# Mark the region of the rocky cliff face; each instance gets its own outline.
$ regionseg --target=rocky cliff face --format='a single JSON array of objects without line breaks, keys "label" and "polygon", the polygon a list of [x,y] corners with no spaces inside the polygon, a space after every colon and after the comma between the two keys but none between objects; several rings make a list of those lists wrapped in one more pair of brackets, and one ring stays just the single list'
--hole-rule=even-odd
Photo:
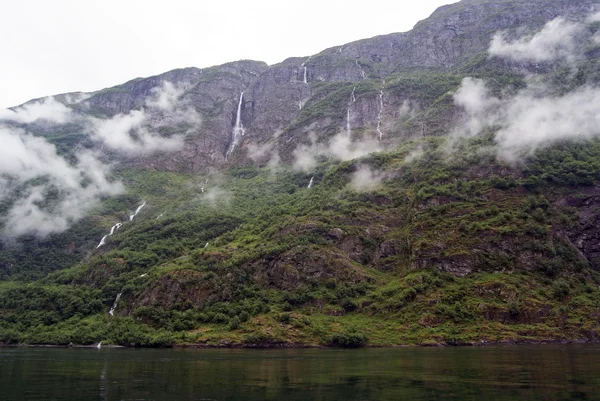
[{"label": "rocky cliff face", "polygon": [[[309,57],[291,58],[272,66],[257,61],[241,61],[204,69],[184,68],[148,78],[139,78],[118,86],[94,93],[87,99],[70,106],[80,112],[109,117],[143,108],[148,100],[165,81],[184,89],[178,100],[190,105],[202,116],[202,126],[186,134],[184,150],[168,155],[146,155],[126,158],[122,161],[144,167],[181,171],[200,171],[221,166],[225,163],[249,163],[246,151],[249,145],[271,143],[286,161],[298,143],[305,142],[309,131],[322,139],[351,127],[353,132],[387,140],[423,135],[439,135],[447,132],[456,114],[451,105],[423,114],[440,97],[432,98],[417,86],[400,86],[414,70],[439,73],[456,72],[468,65],[472,72],[484,67],[518,72],[529,71],[527,66],[485,61],[485,54],[493,34],[498,31],[521,32],[535,31],[557,16],[581,20],[598,6],[597,0],[569,1],[551,1],[466,0],[438,9],[427,19],[418,23],[412,31],[379,36],[331,48]],[[246,133],[228,161],[225,154],[231,145],[239,100],[242,92],[241,120]],[[477,56],[483,61],[470,63]]]}]

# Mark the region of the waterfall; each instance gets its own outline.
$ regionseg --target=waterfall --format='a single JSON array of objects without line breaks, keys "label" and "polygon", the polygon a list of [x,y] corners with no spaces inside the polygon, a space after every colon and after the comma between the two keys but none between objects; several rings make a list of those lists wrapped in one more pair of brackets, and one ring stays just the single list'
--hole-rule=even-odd
[{"label": "waterfall", "polygon": [[378,135],[380,141],[381,141],[383,136],[383,132],[381,130],[381,119],[384,105],[383,100],[385,83],[385,79],[384,79],[380,88],[379,99],[379,109],[377,119],[377,128],[376,128]]},{"label": "waterfall", "polygon": [[106,244],[105,243],[106,238],[110,235],[107,235],[103,236],[100,242],[97,246],[96,249]]},{"label": "waterfall", "polygon": [[353,87],[349,104],[347,109],[346,124],[346,133],[349,137],[351,133],[350,111],[350,107],[356,102],[355,91],[356,87]]},{"label": "waterfall", "polygon": [[118,222],[120,223],[116,223],[113,227],[112,225],[109,235],[113,235],[115,231],[115,230],[119,229],[122,225],[122,223]]},{"label": "waterfall", "polygon": [[358,60],[355,60],[355,63],[356,65],[359,69],[361,73],[362,78],[363,80],[366,79],[366,74],[364,70],[360,64],[359,64]]},{"label": "waterfall", "polygon": [[307,67],[305,66],[302,68],[304,69],[303,76],[303,80],[304,84],[307,84],[308,83],[307,78]]},{"label": "waterfall", "polygon": [[239,141],[241,136],[245,135],[245,131],[241,122],[241,115],[243,100],[244,92],[241,93],[238,104],[235,123],[232,133],[232,138],[230,146],[226,154],[225,158],[227,159],[231,154],[235,148]]},{"label": "waterfall", "polygon": [[113,316],[116,308],[121,297],[122,293],[118,293],[112,307],[109,312],[110,315]]},{"label": "waterfall", "polygon": [[207,248],[209,246],[209,242],[207,242],[204,247],[205,248]]},{"label": "waterfall", "polygon": [[310,181],[307,187],[308,189],[312,188],[314,179],[314,175],[313,177],[311,177]]},{"label": "waterfall", "polygon": [[349,137],[351,135],[351,131],[350,116],[350,108],[347,109],[346,124],[346,133]]},{"label": "waterfall", "polygon": [[101,341],[95,346],[97,349],[101,349],[102,343],[102,341]]},{"label": "waterfall", "polygon": [[167,212],[166,211],[162,212],[162,213],[158,215],[156,219],[159,219]]},{"label": "waterfall", "polygon": [[136,210],[133,214],[129,216],[131,222],[132,220],[133,222],[134,217],[137,216],[137,215],[146,204],[145,200]]},{"label": "waterfall", "polygon": [[122,223],[116,223],[116,224],[112,226],[110,231],[108,235],[103,236],[100,242],[97,246],[96,249],[106,244],[106,239],[114,234],[114,232],[122,226]]}]

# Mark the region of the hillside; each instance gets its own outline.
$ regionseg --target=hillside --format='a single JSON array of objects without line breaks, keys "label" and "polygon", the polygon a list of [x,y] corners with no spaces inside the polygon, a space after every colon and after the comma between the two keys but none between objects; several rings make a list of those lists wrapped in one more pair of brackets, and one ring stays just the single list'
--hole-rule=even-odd
[{"label": "hillside", "polygon": [[312,56],[290,58],[272,67],[258,61],[239,61],[204,69],[186,68],[90,93],[67,94],[34,100],[0,114],[0,138],[13,150],[0,168],[0,342],[39,344],[92,344],[100,342],[134,346],[323,346],[474,344],[550,341],[598,341],[600,333],[600,260],[598,219],[600,202],[599,39],[598,1],[465,0],[439,9],[409,32],[375,37],[333,48]]}]

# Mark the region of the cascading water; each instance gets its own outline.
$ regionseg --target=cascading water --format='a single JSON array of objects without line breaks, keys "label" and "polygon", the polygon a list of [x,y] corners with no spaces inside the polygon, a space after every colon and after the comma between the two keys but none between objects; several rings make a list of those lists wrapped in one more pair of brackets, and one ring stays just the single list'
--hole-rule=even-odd
[{"label": "cascading water", "polygon": [[348,104],[346,120],[346,133],[349,137],[351,133],[351,123],[350,121],[351,117],[350,108],[356,101],[355,93],[356,87],[353,87],[349,104]]},{"label": "cascading water", "polygon": [[377,127],[376,129],[378,134],[379,140],[380,141],[381,141],[383,136],[383,132],[381,130],[381,119],[384,105],[383,100],[385,83],[384,79],[380,88],[379,99],[379,109],[377,119]]},{"label": "cascading water", "polygon": [[209,246],[209,242],[207,242],[204,247],[205,248],[207,248]]},{"label": "cascading water", "polygon": [[304,84],[308,84],[307,77],[307,68],[306,66],[302,67],[304,68],[303,77],[303,82]]},{"label": "cascading water", "polygon": [[237,109],[236,118],[235,124],[232,133],[232,138],[231,143],[225,157],[228,158],[234,150],[240,139],[245,133],[241,120],[241,115],[243,100],[244,92],[241,92]]},{"label": "cascading water", "polygon": [[346,133],[349,137],[351,135],[351,131],[350,116],[350,108],[347,109],[346,124]]},{"label": "cascading water", "polygon": [[104,235],[106,236],[103,236],[100,242],[97,246],[96,249],[104,245],[105,245],[105,241],[108,236],[109,235]]},{"label": "cascading water", "polygon": [[101,349],[102,343],[102,341],[100,341],[96,346],[97,349]]},{"label": "cascading water", "polygon": [[158,215],[156,219],[159,219],[167,212],[166,211],[162,212],[162,213]]},{"label": "cascading water", "polygon": [[121,297],[122,293],[118,293],[112,307],[109,311],[109,314],[112,316],[114,316],[114,313],[119,301]]},{"label": "cascading water", "polygon": [[366,73],[362,67],[359,63],[358,60],[355,60],[355,63],[356,65],[359,69],[363,80],[366,79]]},{"label": "cascading water", "polygon": [[106,240],[108,237],[113,235],[115,231],[119,229],[122,225],[122,223],[116,223],[116,224],[112,226],[110,231],[108,235],[103,236],[100,242],[97,246],[96,249],[106,244]]},{"label": "cascading water", "polygon": [[311,177],[310,181],[307,187],[308,189],[312,188],[314,179],[314,175],[313,177]]},{"label": "cascading water", "polygon": [[109,235],[113,235],[115,231],[115,230],[119,229],[122,225],[122,223],[118,222],[120,223],[116,223],[113,227],[112,225],[111,230],[109,234]]},{"label": "cascading water", "polygon": [[138,216],[137,215],[146,204],[145,200],[136,210],[133,214],[129,216],[130,221],[133,221],[134,217]]}]

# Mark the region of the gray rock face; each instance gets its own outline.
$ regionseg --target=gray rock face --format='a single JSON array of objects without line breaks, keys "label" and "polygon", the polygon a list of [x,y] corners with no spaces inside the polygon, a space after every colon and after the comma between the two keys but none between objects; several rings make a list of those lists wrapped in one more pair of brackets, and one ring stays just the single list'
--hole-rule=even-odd
[{"label": "gray rock face", "polygon": [[[458,72],[477,56],[482,59],[468,71],[483,67],[506,72],[531,72],[542,67],[502,63],[484,58],[494,32],[502,30],[524,33],[538,30],[548,21],[558,16],[581,20],[598,6],[599,0],[465,0],[435,10],[431,17],[418,23],[411,32],[378,36],[327,49],[311,57],[291,58],[272,66],[256,61],[239,61],[205,69],[189,68],[175,70],[149,78],[138,78],[118,86],[93,93],[89,99],[70,106],[82,113],[108,117],[142,108],[165,80],[184,90],[179,99],[202,116],[202,126],[186,134],[184,150],[166,155],[157,154],[125,158],[120,161],[142,167],[181,171],[199,171],[234,163],[250,163],[247,154],[248,145],[270,143],[281,153],[282,160],[289,160],[292,150],[312,132],[322,139],[345,130],[349,120],[353,134],[398,141],[416,135],[439,135],[447,132],[457,115],[446,92],[430,92],[420,73],[443,74]],[[231,144],[239,100],[244,91],[240,120],[246,132],[230,158],[224,157]],[[435,82],[446,91],[455,89],[460,81],[452,82],[447,88]],[[168,116],[160,115],[153,120],[164,121]],[[356,98],[350,100],[354,89]]]}]

